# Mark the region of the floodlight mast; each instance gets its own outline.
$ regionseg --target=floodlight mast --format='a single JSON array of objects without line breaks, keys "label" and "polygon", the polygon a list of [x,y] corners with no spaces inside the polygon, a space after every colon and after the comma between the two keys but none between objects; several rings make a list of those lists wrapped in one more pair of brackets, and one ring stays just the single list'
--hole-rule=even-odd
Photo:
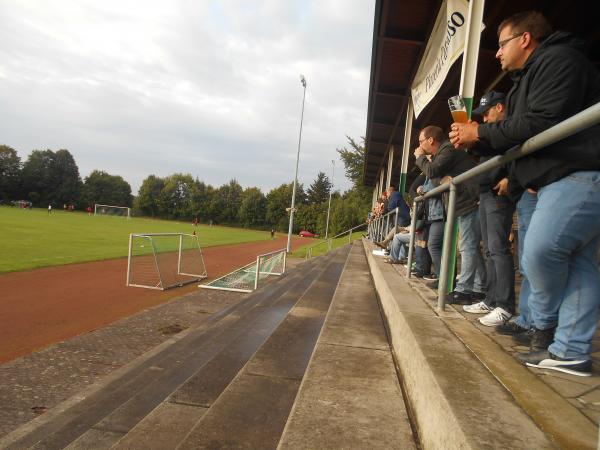
[{"label": "floodlight mast", "polygon": [[302,130],[305,99],[306,89],[307,83],[305,77],[301,73],[300,77],[300,81],[303,87],[303,93],[302,108],[300,126],[296,163],[295,174],[293,185],[292,199],[291,203],[288,235],[287,248],[287,253],[291,252],[291,241],[293,229],[294,216],[295,212],[295,200],[298,174],[299,158],[300,151]]}]

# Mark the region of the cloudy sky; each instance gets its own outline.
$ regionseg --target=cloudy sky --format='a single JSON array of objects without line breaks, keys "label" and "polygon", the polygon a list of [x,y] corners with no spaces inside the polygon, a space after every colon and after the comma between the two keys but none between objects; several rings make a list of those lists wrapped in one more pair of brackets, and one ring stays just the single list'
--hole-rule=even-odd
[{"label": "cloudy sky", "polygon": [[0,143],[14,147],[24,161],[32,149],[67,149],[73,154],[83,178],[95,169],[122,176],[131,184],[134,194],[148,174],[166,176],[176,172],[189,173],[217,187],[234,177],[244,187],[257,186],[265,191],[293,179],[302,101],[302,87],[298,74],[304,74],[308,81],[298,180],[308,186],[320,171],[331,174],[331,159],[336,159],[335,185],[341,191],[349,187],[335,149],[346,146],[346,134],[358,139],[365,134],[374,6],[374,0],[135,0],[0,0]]}]

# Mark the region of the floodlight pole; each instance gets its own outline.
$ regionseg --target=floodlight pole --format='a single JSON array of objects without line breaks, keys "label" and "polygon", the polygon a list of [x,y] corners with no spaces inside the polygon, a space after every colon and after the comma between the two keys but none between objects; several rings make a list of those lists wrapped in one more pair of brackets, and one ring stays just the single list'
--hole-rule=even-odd
[{"label": "floodlight pole", "polygon": [[292,199],[291,203],[288,235],[287,248],[288,254],[291,250],[291,241],[293,229],[293,225],[295,210],[295,202],[296,190],[298,174],[299,158],[301,141],[303,118],[304,107],[305,101],[305,96],[307,83],[305,77],[302,75],[300,75],[300,80],[303,87],[303,96],[301,117],[300,126],[297,154],[295,174],[293,185]]},{"label": "floodlight pole", "polygon": [[332,160],[332,174],[330,190],[329,195],[329,200],[327,213],[326,226],[326,230],[325,239],[329,238],[328,237],[328,232],[330,213],[331,201],[332,197],[333,187],[334,174],[335,166],[335,162],[336,161]]}]

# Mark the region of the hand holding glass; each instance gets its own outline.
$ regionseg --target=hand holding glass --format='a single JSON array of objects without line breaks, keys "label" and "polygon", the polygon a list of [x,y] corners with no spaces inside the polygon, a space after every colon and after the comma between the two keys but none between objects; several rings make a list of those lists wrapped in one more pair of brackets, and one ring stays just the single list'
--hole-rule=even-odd
[{"label": "hand holding glass", "polygon": [[466,107],[463,99],[461,95],[457,95],[448,99],[449,108],[453,118],[453,121],[459,123],[468,123],[468,117]]}]

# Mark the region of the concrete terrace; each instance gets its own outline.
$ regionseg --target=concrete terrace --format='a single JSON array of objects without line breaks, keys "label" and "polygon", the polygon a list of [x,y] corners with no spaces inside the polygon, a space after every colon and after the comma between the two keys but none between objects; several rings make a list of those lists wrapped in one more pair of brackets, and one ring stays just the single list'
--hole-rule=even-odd
[{"label": "concrete terrace", "polygon": [[402,267],[388,265],[372,254],[371,244],[365,240],[297,265],[284,276],[250,294],[202,290],[0,366],[0,448],[68,449],[274,448],[597,448],[600,410],[600,376],[588,378],[538,371],[521,366],[511,355],[520,349],[504,336],[498,336],[452,307],[442,314],[435,310],[435,293],[416,280],[405,281]]}]

